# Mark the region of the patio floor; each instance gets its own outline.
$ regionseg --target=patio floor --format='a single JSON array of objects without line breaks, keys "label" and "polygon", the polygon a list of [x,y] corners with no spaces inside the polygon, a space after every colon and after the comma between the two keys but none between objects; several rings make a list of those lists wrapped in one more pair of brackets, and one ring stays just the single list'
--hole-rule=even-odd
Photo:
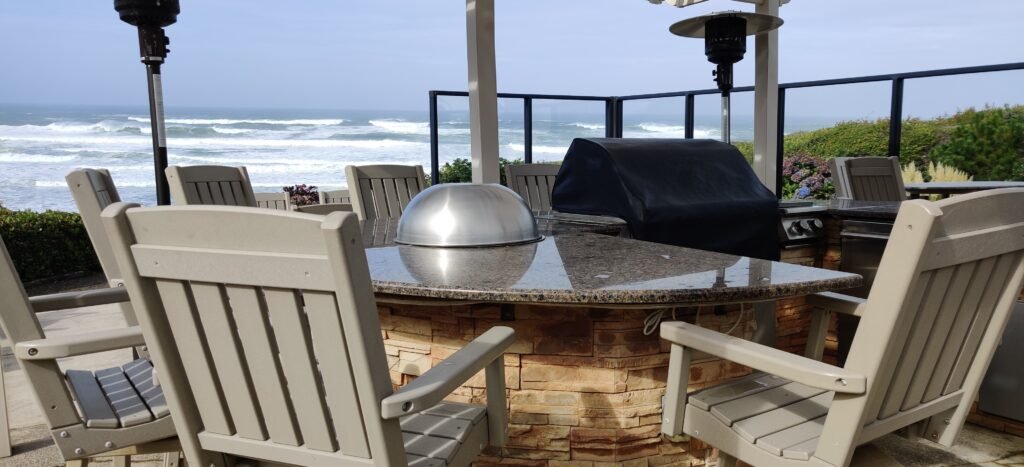
[{"label": "patio floor", "polygon": [[[956,445],[951,450],[924,440],[910,440],[893,434],[874,442],[877,448],[907,467],[944,466],[1024,466],[1024,438],[997,432],[978,426],[968,424]],[[13,457],[0,460],[0,466],[47,466],[62,465],[60,456],[48,434],[23,375],[8,349],[4,347],[2,361],[6,382],[8,405],[12,430]],[[124,326],[123,318],[115,307],[107,305],[57,312],[41,313],[39,317],[48,335],[104,329]],[[99,369],[121,364],[130,360],[130,351],[123,350],[69,359],[61,363],[84,369]],[[133,465],[156,465],[160,456],[139,456],[133,460]],[[98,462],[90,465],[111,465]]]}]

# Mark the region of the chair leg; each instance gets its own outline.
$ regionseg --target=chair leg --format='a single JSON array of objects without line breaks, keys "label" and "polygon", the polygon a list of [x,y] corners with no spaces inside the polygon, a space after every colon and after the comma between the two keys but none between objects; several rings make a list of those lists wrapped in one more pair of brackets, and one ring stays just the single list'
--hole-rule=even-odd
[{"label": "chair leg", "polygon": [[721,450],[719,450],[719,455],[718,460],[717,467],[737,467],[737,459]]},{"label": "chair leg", "polygon": [[132,462],[131,461],[131,455],[124,455],[122,456],[114,456],[112,459],[113,463],[113,467],[130,467]]},{"label": "chair leg", "polygon": [[180,453],[176,452],[172,453],[164,453],[163,458],[162,467],[180,467],[184,465],[183,461],[179,460],[181,459]]}]

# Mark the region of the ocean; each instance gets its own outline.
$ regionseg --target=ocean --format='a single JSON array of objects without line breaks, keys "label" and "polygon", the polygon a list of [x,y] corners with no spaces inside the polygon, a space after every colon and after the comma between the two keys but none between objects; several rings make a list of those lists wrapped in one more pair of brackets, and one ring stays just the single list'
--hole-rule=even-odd
[{"label": "ocean", "polygon": [[[343,167],[354,164],[420,164],[430,172],[429,129],[426,112],[351,110],[308,110],[168,109],[166,118],[170,165],[245,165],[249,171],[255,191],[280,191],[283,186],[303,183],[330,190],[347,186]],[[74,168],[109,168],[123,200],[155,205],[150,125],[147,109],[84,107],[60,108],[1,105],[0,110],[0,205],[13,209],[76,211],[63,177]],[[533,156],[535,161],[560,161],[573,137],[600,137],[604,135],[603,114],[562,113],[534,119]],[[470,155],[468,115],[463,110],[444,110],[439,114],[440,154],[441,163]],[[623,129],[626,137],[683,137],[682,117],[669,115],[629,116]],[[509,159],[524,158],[522,115],[501,115],[500,156]],[[733,124],[733,140],[752,140],[752,119],[739,117]],[[719,138],[715,118],[697,119],[696,137]]]}]

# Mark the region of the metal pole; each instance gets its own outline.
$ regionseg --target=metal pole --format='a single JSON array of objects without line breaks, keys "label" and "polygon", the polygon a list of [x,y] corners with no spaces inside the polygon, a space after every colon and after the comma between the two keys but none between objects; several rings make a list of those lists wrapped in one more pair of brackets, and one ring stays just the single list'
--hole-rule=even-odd
[{"label": "metal pole", "polygon": [[782,187],[783,183],[782,179],[784,156],[784,141],[785,133],[784,129],[785,123],[785,98],[786,92],[785,88],[779,88],[777,105],[778,110],[777,119],[776,156],[775,160],[776,166],[775,177],[775,192],[778,198],[782,198]]},{"label": "metal pole", "polygon": [[694,122],[695,100],[695,96],[691,94],[685,95],[685,114],[684,118],[685,138],[690,139],[694,139]]},{"label": "metal pole", "polygon": [[435,185],[439,183],[439,141],[438,118],[438,112],[437,103],[438,97],[436,91],[429,91],[429,97],[430,145],[431,184]]},{"label": "metal pole", "polygon": [[730,92],[723,92],[721,97],[722,113],[722,141],[731,144],[731,136],[730,134],[731,130],[730,125],[731,121],[730,108]]},{"label": "metal pole", "polygon": [[533,163],[532,147],[533,141],[533,127],[532,104],[532,98],[527,97],[523,99],[524,109],[523,108],[524,127],[524,161],[527,165]]},{"label": "metal pole", "polygon": [[624,117],[623,113],[624,103],[620,98],[616,97],[614,98],[615,106],[615,138],[623,138],[623,127]]},{"label": "metal pole", "polygon": [[615,137],[615,97],[609,97],[605,102],[605,137],[610,138]]},{"label": "metal pole", "polygon": [[903,102],[904,78],[895,78],[892,82],[892,88],[889,136],[888,155],[891,157],[899,157],[902,129],[902,108]]},{"label": "metal pole", "polygon": [[154,156],[154,172],[156,188],[157,205],[170,205],[169,187],[165,173],[168,162],[162,90],[161,66],[168,52],[165,46],[170,42],[160,27],[138,27],[141,55],[141,60],[146,66],[147,71],[151,128]]}]

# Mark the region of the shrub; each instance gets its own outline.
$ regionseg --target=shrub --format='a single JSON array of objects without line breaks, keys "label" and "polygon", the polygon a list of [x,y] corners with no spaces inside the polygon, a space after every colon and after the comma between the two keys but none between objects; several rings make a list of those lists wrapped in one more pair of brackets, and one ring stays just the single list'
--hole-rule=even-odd
[{"label": "shrub", "polygon": [[77,213],[53,211],[40,212],[28,211],[16,211],[0,208],[0,233],[22,280],[28,282],[43,279],[56,278],[74,273],[97,272],[101,270],[97,258],[80,217]]},{"label": "shrub", "polygon": [[318,187],[314,186],[302,184],[300,184],[289,187],[288,186],[281,188],[290,195],[292,204],[296,206],[302,206],[315,204],[319,203]]},{"label": "shrub", "polygon": [[783,198],[808,199],[829,199],[835,191],[828,173],[827,163],[825,159],[804,154],[785,157],[783,164]]},{"label": "shrub", "polygon": [[953,128],[948,140],[934,148],[931,155],[932,159],[959,169],[979,180],[1024,180],[1024,106],[1006,107],[990,107],[980,111],[973,109],[967,109],[950,118]]},{"label": "shrub", "polygon": [[[450,162],[446,162],[439,170],[439,183],[466,183],[472,181],[472,166],[470,160],[463,158],[457,158]],[[509,165],[523,164],[522,159],[510,160],[503,158],[499,158],[499,165],[500,183],[507,186],[507,182],[505,174],[505,167]]]}]

